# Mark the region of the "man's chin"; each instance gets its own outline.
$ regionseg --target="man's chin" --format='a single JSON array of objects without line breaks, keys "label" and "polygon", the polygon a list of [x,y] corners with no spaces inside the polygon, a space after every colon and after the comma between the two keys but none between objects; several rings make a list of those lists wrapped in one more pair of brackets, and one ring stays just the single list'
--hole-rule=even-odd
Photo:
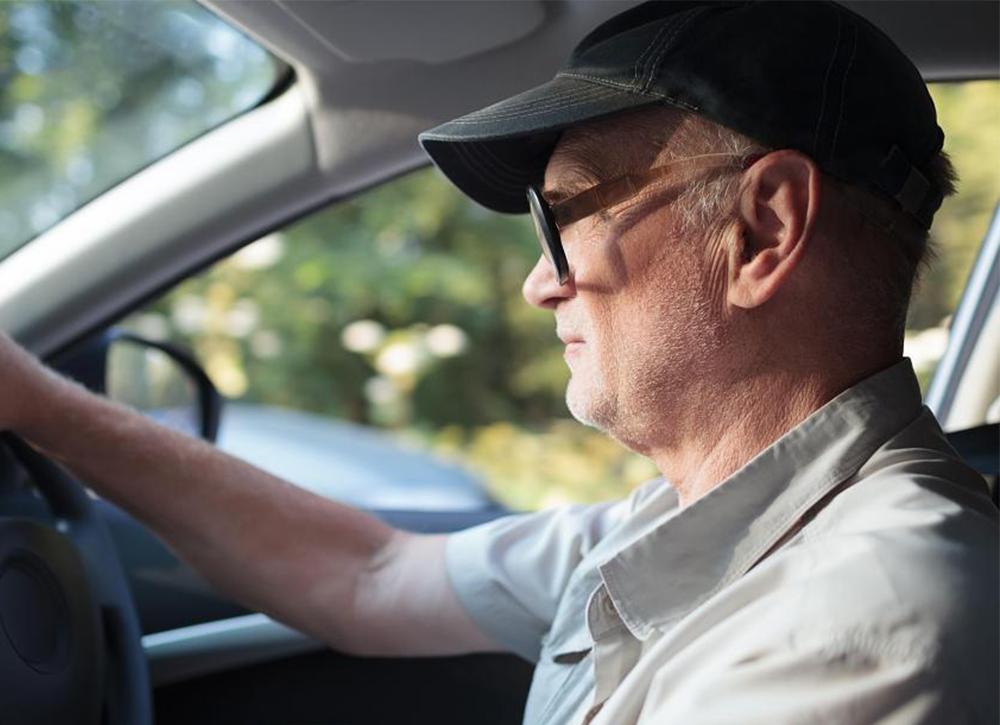
[{"label": "man's chin", "polygon": [[579,422],[609,436],[630,450],[646,455],[648,451],[648,430],[636,430],[628,426],[621,425],[617,401],[605,395],[601,395],[602,391],[593,387],[579,385],[580,381],[571,378],[566,394],[566,404],[571,415]]},{"label": "man's chin", "polygon": [[579,422],[603,432],[607,432],[610,422],[608,418],[608,404],[602,405],[599,397],[592,388],[587,390],[576,378],[571,378],[566,391],[566,405],[571,415]]}]

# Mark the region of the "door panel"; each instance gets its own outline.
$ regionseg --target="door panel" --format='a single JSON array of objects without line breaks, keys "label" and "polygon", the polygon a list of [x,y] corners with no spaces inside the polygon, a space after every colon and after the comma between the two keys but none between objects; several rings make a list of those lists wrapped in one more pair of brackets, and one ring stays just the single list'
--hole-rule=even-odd
[{"label": "door panel", "polygon": [[154,693],[157,725],[189,725],[196,722],[287,725],[325,723],[341,725],[401,725],[409,723],[500,725],[521,723],[532,666],[513,655],[473,655],[460,657],[404,659],[356,658],[325,651],[292,657],[157,688]]}]

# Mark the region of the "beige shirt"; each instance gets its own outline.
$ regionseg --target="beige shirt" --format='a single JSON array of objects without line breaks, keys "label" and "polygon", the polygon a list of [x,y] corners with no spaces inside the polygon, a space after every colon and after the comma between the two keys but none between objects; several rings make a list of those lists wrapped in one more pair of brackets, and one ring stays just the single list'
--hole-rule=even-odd
[{"label": "beige shirt", "polygon": [[569,507],[506,518],[450,536],[447,547],[448,570],[461,602],[480,627],[499,642],[537,664],[524,719],[529,724],[733,723],[998,722],[998,517],[981,477],[958,460],[921,398],[910,363],[905,360],[845,391],[697,502],[681,510],[675,493],[664,481],[651,481],[620,503]]}]

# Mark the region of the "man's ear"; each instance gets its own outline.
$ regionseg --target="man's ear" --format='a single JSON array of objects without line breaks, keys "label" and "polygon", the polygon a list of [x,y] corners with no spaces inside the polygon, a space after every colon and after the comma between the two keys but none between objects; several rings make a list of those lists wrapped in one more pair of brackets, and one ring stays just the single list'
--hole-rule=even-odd
[{"label": "man's ear", "polygon": [[731,247],[728,293],[727,298],[730,305],[747,309],[759,306],[770,300],[788,279],[802,258],[819,216],[821,173],[814,161],[802,153],[791,150],[781,150],[765,155],[744,172],[737,209],[737,223],[733,231],[738,235]]}]

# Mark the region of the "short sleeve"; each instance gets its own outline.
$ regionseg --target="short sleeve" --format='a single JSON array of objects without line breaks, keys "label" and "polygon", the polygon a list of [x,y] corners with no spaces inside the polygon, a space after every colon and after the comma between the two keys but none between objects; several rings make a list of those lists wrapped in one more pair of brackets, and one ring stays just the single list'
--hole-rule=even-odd
[{"label": "short sleeve", "polygon": [[557,606],[572,574],[583,558],[610,530],[627,516],[633,501],[627,500],[593,505],[569,505],[534,513],[512,515],[450,535],[446,547],[447,570],[458,599],[481,630],[506,648],[532,662],[538,659],[541,639],[553,621]]}]

